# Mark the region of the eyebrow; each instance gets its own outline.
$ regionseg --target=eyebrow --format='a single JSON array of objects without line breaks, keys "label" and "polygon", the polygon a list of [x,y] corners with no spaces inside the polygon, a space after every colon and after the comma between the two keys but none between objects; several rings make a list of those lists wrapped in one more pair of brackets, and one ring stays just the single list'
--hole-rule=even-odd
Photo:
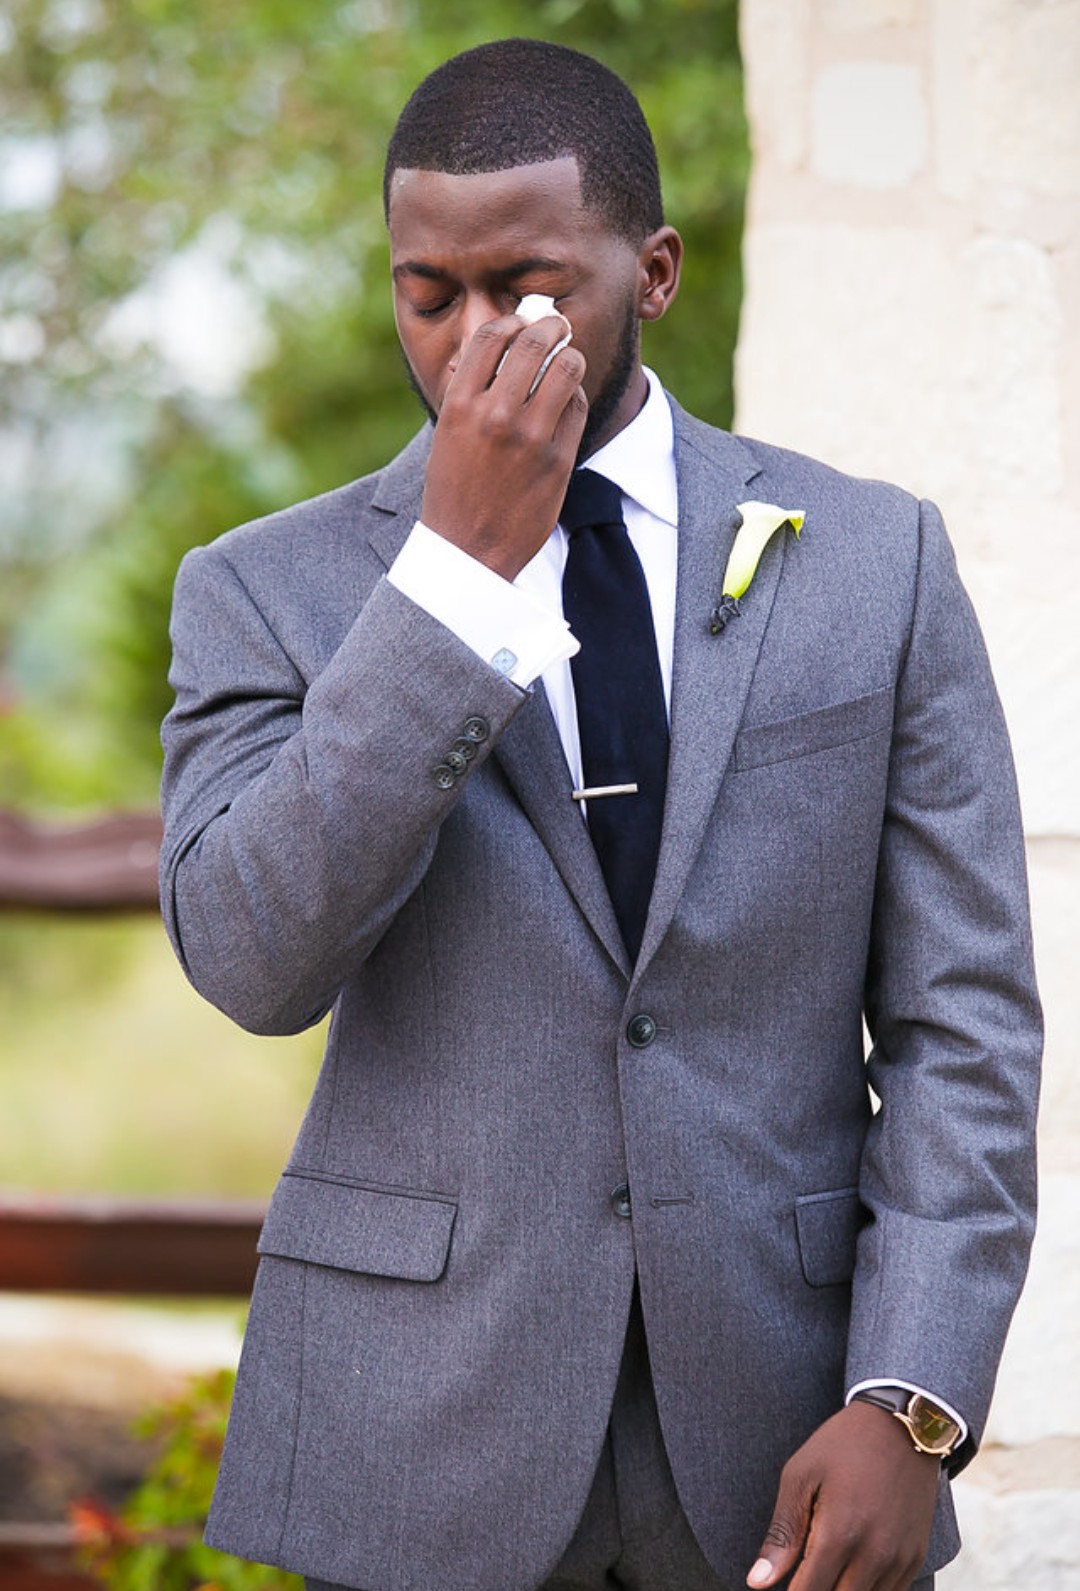
[{"label": "eyebrow", "polygon": [[[507,280],[514,280],[532,273],[564,273],[569,269],[565,262],[541,256],[534,256],[516,262],[492,274]],[[393,268],[393,276],[409,275],[428,280],[443,280],[450,273],[423,261],[406,260]]]}]

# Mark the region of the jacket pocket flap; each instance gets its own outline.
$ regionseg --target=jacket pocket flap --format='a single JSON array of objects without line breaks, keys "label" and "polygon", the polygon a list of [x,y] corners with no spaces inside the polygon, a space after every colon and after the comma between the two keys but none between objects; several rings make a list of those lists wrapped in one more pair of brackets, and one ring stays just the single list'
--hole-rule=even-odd
[{"label": "jacket pocket flap", "polygon": [[457,1207],[453,1202],[426,1196],[379,1190],[285,1172],[275,1191],[258,1244],[259,1253],[364,1273],[418,1281],[436,1281],[445,1269]]},{"label": "jacket pocket flap", "polygon": [[868,1215],[855,1188],[851,1187],[797,1197],[795,1204],[795,1220],[803,1274],[810,1286],[827,1286],[849,1281],[855,1269],[857,1236]]},{"label": "jacket pocket flap", "polygon": [[735,745],[735,766],[739,769],[763,766],[851,743],[891,727],[893,712],[893,689],[889,687],[866,695],[801,715],[744,729],[737,737]]}]

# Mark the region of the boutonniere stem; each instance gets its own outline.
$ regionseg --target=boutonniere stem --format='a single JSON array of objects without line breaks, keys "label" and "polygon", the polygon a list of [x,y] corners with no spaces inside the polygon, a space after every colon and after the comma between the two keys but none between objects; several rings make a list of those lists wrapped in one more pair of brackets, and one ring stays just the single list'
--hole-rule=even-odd
[{"label": "boutonniere stem", "polygon": [[719,634],[730,620],[740,613],[739,602],[750,586],[765,547],[774,535],[786,526],[798,537],[804,524],[805,514],[803,510],[790,510],[758,501],[749,501],[736,506],[743,519],[733,543],[724,573],[721,600],[710,616],[710,633]]}]

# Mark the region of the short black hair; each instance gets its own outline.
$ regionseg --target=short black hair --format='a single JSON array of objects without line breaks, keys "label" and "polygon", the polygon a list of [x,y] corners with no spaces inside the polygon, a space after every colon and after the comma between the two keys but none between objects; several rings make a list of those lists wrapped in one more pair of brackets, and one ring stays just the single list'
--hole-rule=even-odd
[{"label": "short black hair", "polygon": [[429,170],[458,175],[485,173],[571,156],[578,161],[583,204],[635,247],[664,223],[656,153],[650,130],[634,94],[615,73],[587,54],[553,43],[529,38],[512,38],[484,44],[451,58],[422,81],[404,107],[389,144],[384,175],[384,210],[389,220],[391,178],[397,169]]}]

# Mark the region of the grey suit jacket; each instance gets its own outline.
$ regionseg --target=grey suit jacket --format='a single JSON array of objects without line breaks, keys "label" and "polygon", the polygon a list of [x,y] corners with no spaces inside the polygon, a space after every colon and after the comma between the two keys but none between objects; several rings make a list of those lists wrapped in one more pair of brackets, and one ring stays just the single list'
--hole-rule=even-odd
[{"label": "grey suit jacket", "polygon": [[[1039,1023],[1028,936],[1022,845],[1006,734],[978,631],[935,508],[897,491],[710,428],[676,410],[680,532],[669,789],[654,896],[638,965],[629,967],[542,689],[524,695],[384,579],[418,511],[429,432],[378,474],[235,532],[184,560],[174,611],[176,705],[166,724],[164,906],[171,939],[193,983],[233,1018],[257,1032],[294,1032],[334,1009],[324,1067],[260,1241],[261,1263],[209,1539],[233,1552],[375,1591],[500,1591],[539,1584],[570,1538],[592,1479],[611,1403],[635,1270],[639,1277],[659,1409],[678,1492],[704,1550],[727,1583],[740,1584],[767,1524],[781,1463],[862,1377],[893,1377],[929,1387],[965,1414],[977,1442],[1030,1240]],[[751,496],[807,511],[802,540],[773,538],[735,620],[709,633],[740,500]],[[929,1566],[956,1550],[944,1485]],[[432,776],[457,741],[475,754],[448,790]],[[639,1012],[655,1019],[653,1040],[635,1047],[627,1029]],[[629,1184],[631,1218],[610,1196]]]}]

